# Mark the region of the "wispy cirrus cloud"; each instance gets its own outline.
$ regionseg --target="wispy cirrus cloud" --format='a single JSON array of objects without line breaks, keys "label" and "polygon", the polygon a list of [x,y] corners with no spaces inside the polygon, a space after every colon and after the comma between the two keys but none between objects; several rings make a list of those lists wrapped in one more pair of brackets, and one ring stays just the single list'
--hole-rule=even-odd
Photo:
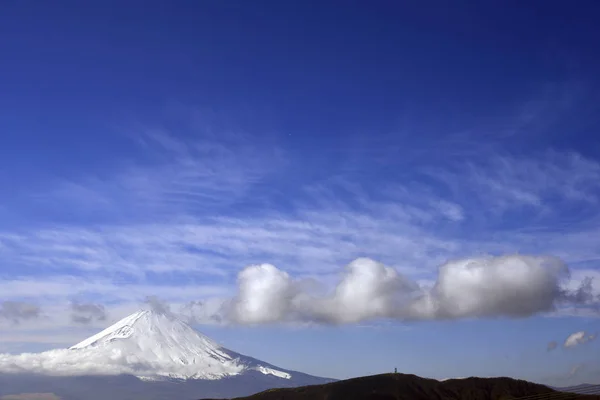
[{"label": "wispy cirrus cloud", "polygon": [[271,175],[277,173],[285,163],[281,150],[272,146],[263,146],[253,138],[241,133],[227,132],[212,133],[209,127],[185,127],[189,139],[176,138],[168,128],[152,128],[136,125],[133,132],[128,131],[128,135],[136,145],[136,157],[122,160],[110,168],[110,174],[98,173],[70,179],[64,178],[56,180],[53,187],[45,187],[29,196],[36,206],[55,209],[67,207],[84,212],[96,211],[106,219],[133,219],[156,221],[168,216],[203,213],[226,208],[248,196],[249,191]]},{"label": "wispy cirrus cloud", "polygon": [[597,204],[600,193],[600,164],[593,160],[588,159],[575,152],[547,151],[534,156],[520,157],[496,155],[475,163],[470,161],[457,165],[455,169],[437,170],[426,169],[426,173],[449,188],[459,201],[465,201],[465,196],[471,196],[483,205],[487,205],[487,211],[500,213],[525,207],[540,213],[547,213],[557,209],[567,203],[577,203],[585,205]]}]

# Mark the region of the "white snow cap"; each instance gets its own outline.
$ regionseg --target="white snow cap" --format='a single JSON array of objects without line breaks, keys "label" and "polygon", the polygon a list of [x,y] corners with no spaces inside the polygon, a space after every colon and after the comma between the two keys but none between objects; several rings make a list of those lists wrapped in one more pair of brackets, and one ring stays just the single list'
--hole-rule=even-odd
[{"label": "white snow cap", "polygon": [[129,374],[151,379],[163,377],[186,379],[217,379],[240,374],[252,370],[286,379],[292,378],[290,374],[227,350],[171,314],[152,311],[139,311],[126,317],[99,333],[67,349],[54,350],[36,354],[28,353],[18,355],[0,354],[0,372],[26,372],[56,375]]}]

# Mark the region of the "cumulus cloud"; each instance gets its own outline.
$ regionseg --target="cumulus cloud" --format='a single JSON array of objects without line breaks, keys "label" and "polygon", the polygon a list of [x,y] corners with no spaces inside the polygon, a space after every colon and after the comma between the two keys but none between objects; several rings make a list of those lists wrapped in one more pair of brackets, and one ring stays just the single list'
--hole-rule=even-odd
[{"label": "cumulus cloud", "polygon": [[494,257],[470,258],[447,262],[440,267],[436,284],[433,289],[411,307],[411,311],[417,318],[422,317],[450,319],[469,317],[493,317],[497,316],[524,317],[538,313],[553,310],[562,293],[560,286],[561,281],[568,276],[568,268],[560,259],[552,257],[540,257],[520,255]]},{"label": "cumulus cloud", "polygon": [[299,293],[297,289],[297,283],[293,281],[287,273],[278,269],[274,266],[269,264],[249,266],[238,274],[238,285],[239,291],[237,296],[234,300],[229,311],[233,319],[241,323],[265,323],[279,321],[285,318],[293,308],[294,299]]},{"label": "cumulus cloud", "polygon": [[392,312],[397,299],[405,293],[411,293],[418,290],[418,285],[397,273],[394,269],[367,258],[359,258],[350,263],[343,273],[342,279],[331,296],[324,292],[324,286],[313,280],[302,280],[294,279],[287,273],[270,264],[252,265],[241,271],[238,276],[238,294],[225,306],[225,314],[232,321],[243,324],[254,324],[293,321],[336,323],[351,323],[373,318],[389,316]]},{"label": "cumulus cloud", "polygon": [[597,334],[589,335],[586,336],[586,331],[578,331],[568,336],[564,343],[564,348],[569,348],[573,347],[590,342],[596,339]]},{"label": "cumulus cloud", "polygon": [[24,320],[36,319],[36,318],[40,317],[41,313],[39,306],[30,303],[15,301],[5,301],[0,304],[0,319],[5,319],[10,321],[16,324]]},{"label": "cumulus cloud", "polygon": [[557,348],[558,344],[556,341],[552,341],[548,343],[547,347],[547,351],[551,351]]},{"label": "cumulus cloud", "polygon": [[89,303],[85,303],[71,302],[71,320],[76,323],[83,324],[89,324],[95,321],[105,321],[107,317],[106,311],[104,306],[100,304]]},{"label": "cumulus cloud", "polygon": [[358,322],[363,320],[393,316],[397,306],[406,302],[420,289],[418,285],[391,268],[367,258],[359,258],[347,266],[342,278],[331,297],[315,300],[309,310],[318,320],[346,323]]},{"label": "cumulus cloud", "polygon": [[440,267],[436,282],[431,288],[423,287],[390,267],[368,258],[359,258],[347,265],[333,292],[324,292],[321,286],[310,281],[294,279],[287,273],[269,264],[253,265],[242,270],[238,276],[238,293],[224,308],[225,317],[239,324],[254,324],[280,322],[352,323],[383,318],[410,320],[454,319],[485,317],[524,317],[554,310],[558,302],[575,301],[579,298],[561,288],[561,283],[570,276],[567,266],[558,258],[541,256],[511,255],[507,256],[471,258],[450,261]]}]

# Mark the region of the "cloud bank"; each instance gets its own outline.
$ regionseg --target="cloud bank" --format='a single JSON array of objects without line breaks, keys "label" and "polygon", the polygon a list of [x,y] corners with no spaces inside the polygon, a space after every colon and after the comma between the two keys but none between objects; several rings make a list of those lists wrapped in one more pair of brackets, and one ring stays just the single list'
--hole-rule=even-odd
[{"label": "cloud bank", "polygon": [[56,376],[101,375],[117,375],[122,374],[145,375],[152,375],[154,365],[137,363],[135,355],[123,354],[115,354],[109,355],[97,353],[93,354],[86,352],[76,352],[65,349],[59,349],[38,353],[25,353],[16,355],[6,354],[0,354],[0,373],[27,373],[44,374]]},{"label": "cloud bank", "polygon": [[221,311],[225,320],[241,324],[261,324],[285,322],[306,322],[332,324],[345,324],[385,318],[410,321],[494,317],[505,317],[518,318],[555,310],[559,306],[585,303],[591,299],[581,297],[561,287],[569,278],[569,269],[559,258],[544,256],[509,255],[460,259],[447,262],[439,268],[437,279],[431,288],[424,287],[390,267],[368,258],[358,258],[347,265],[333,291],[327,291],[324,284],[309,279],[295,279],[287,273],[270,264],[250,265],[239,273],[237,294],[225,303]]}]

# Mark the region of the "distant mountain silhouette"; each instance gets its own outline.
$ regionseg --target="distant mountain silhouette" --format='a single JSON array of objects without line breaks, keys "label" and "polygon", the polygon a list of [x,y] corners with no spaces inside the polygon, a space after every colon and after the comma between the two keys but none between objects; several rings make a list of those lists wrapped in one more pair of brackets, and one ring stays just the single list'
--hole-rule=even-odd
[{"label": "distant mountain silhouette", "polygon": [[442,381],[404,374],[384,374],[351,379],[326,384],[293,388],[272,389],[250,396],[236,399],[253,400],[426,400],[501,400],[524,398],[528,399],[532,395],[534,400],[554,399],[558,400],[575,399],[600,400],[600,396],[591,396],[572,394],[557,391],[546,386],[512,378],[477,378],[453,379]]}]

